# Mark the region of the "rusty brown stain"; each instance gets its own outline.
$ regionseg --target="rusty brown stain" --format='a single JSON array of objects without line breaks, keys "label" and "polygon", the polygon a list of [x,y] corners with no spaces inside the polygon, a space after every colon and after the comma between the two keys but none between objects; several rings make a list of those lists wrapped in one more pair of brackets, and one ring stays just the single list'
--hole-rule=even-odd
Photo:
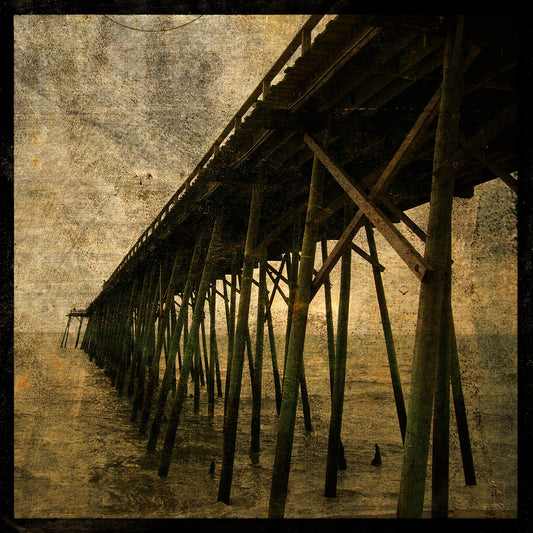
[{"label": "rusty brown stain", "polygon": [[61,368],[61,362],[57,356],[55,359],[55,363],[58,368]]},{"label": "rusty brown stain", "polygon": [[27,388],[28,386],[28,381],[27,376],[23,376],[18,380],[16,384],[16,388],[19,390],[23,390]]},{"label": "rusty brown stain", "polygon": [[36,157],[35,156],[32,160],[33,164],[36,165],[38,164],[38,158]]}]

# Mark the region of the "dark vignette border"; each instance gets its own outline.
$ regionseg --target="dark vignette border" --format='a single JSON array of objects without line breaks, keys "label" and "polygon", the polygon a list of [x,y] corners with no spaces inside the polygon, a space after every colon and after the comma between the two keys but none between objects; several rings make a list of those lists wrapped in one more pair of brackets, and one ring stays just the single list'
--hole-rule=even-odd
[{"label": "dark vignette border", "polygon": [[478,4],[457,3],[433,4],[422,10],[419,5],[381,0],[357,6],[346,0],[248,0],[176,0],[133,0],[128,2],[115,0],[3,0],[0,4],[0,61],[2,76],[0,84],[0,101],[4,111],[0,123],[0,374],[0,525],[1,531],[48,532],[62,531],[135,532],[204,529],[223,531],[248,530],[285,532],[326,531],[334,533],[350,530],[383,532],[406,529],[410,531],[449,531],[450,527],[488,532],[533,530],[533,499],[531,495],[533,469],[530,457],[532,453],[533,411],[531,403],[533,388],[533,361],[531,350],[533,335],[533,257],[533,210],[531,201],[533,160],[532,156],[533,136],[531,130],[531,96],[533,92],[533,32],[525,5],[513,5],[508,2],[484,7],[483,13],[517,13],[520,44],[519,117],[519,138],[517,142],[521,157],[519,191],[517,202],[518,218],[518,437],[518,520],[486,519],[464,519],[449,521],[407,521],[356,519],[294,519],[286,520],[214,519],[136,520],[98,519],[14,520],[13,515],[13,294],[13,258],[14,254],[13,217],[13,15],[42,14],[170,14],[174,13],[233,14],[289,14],[331,12],[418,13],[422,12],[457,13],[479,13]]}]

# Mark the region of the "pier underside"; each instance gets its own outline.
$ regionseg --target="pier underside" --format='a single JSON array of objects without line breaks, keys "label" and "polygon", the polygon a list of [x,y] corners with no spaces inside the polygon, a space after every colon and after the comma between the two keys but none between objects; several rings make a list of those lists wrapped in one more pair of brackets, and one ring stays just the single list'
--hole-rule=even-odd
[{"label": "pier underside", "polygon": [[[483,15],[449,16],[337,15],[319,32],[313,30],[322,17],[313,14],[189,176],[120,263],[86,312],[89,320],[81,346],[106,372],[119,392],[132,398],[132,419],[138,422],[150,453],[158,453],[158,475],[169,476],[175,442],[188,392],[192,392],[195,412],[200,410],[200,388],[207,387],[208,415],[213,416],[216,396],[224,399],[224,439],[218,501],[230,504],[244,365],[248,367],[252,388],[251,453],[260,454],[262,373],[268,357],[276,396],[277,432],[268,517],[284,517],[297,406],[301,402],[306,431],[313,428],[303,353],[309,306],[319,290],[325,295],[331,410],[324,495],[335,498],[338,472],[343,469],[342,427],[351,285],[351,258],[355,252],[371,265],[384,335],[398,423],[404,447],[397,514],[401,518],[422,517],[429,450],[432,445],[432,518],[448,517],[450,404],[454,410],[466,485],[475,485],[476,477],[458,358],[451,297],[451,270],[462,267],[452,261],[451,216],[454,197],[471,198],[477,185],[497,178],[517,192],[516,20],[512,17]],[[421,287],[408,403],[404,398],[381,272],[385,269],[376,249],[375,233],[385,239]],[[284,350],[276,353],[271,308],[275,297],[284,299],[288,308]],[[217,305],[224,310],[227,339],[227,367],[221,371],[216,337]],[[333,268],[340,269],[339,303],[336,328],[333,319],[329,275]],[[429,203],[428,225],[423,229],[404,212]],[[421,248],[405,237],[405,226],[420,240]],[[359,233],[368,245],[363,249],[352,242]],[[251,306],[253,285],[257,285],[256,305]]]}]

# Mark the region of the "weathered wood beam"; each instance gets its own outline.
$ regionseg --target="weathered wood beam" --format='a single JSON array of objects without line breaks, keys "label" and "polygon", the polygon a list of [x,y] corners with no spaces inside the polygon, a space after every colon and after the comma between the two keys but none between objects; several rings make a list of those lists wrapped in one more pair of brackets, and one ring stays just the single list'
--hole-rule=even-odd
[{"label": "weathered wood beam", "polygon": [[158,471],[159,476],[167,476],[170,465],[177,429],[186,396],[187,384],[191,369],[199,332],[200,324],[204,314],[204,304],[207,292],[212,280],[221,246],[223,223],[223,214],[219,214],[215,220],[210,242],[200,282],[198,287],[196,301],[187,343],[183,357],[183,362],[178,382],[176,394],[172,406]]},{"label": "weathered wood beam", "polygon": [[427,272],[432,270],[430,265],[388,219],[372,199],[361,190],[358,186],[353,184],[350,178],[343,169],[338,166],[327,154],[310,136],[306,134],[304,140],[330,173],[350,196],[354,202],[359,208],[360,212],[365,215],[380,232],[419,279],[423,281]]},{"label": "weathered wood beam", "polygon": [[259,223],[262,200],[261,184],[255,184],[252,191],[244,257],[243,264],[241,290],[237,316],[229,392],[229,397],[227,403],[227,410],[224,422],[224,440],[222,464],[218,495],[218,500],[229,505],[233,471],[236,439],[244,356],[246,338],[248,334],[248,320],[254,265],[254,259],[251,255],[256,246],[259,230]]},{"label": "weathered wood beam", "polygon": [[[401,168],[405,160],[416,146],[417,141],[423,134],[434,119],[436,115],[440,98],[440,86],[429,101],[393,157],[372,188],[369,194],[369,198],[374,198],[378,193],[386,191],[388,187]],[[313,281],[313,297],[324,281],[325,278],[338,261],[341,256],[344,249],[353,239],[358,231],[364,223],[364,215],[359,211],[348,225],[341,236],[330,254]]]},{"label": "weathered wood beam", "polygon": [[[326,473],[324,495],[326,497],[336,497],[337,480],[341,435],[344,395],[347,350],[348,323],[350,302],[351,268],[351,249],[347,247],[342,255],[337,330],[332,398],[328,442]],[[352,217],[350,216],[351,206],[344,206],[344,218],[346,225]]]},{"label": "weathered wood beam", "polygon": [[518,184],[517,179],[512,176],[495,162],[494,162],[490,156],[473,146],[471,142],[460,132],[459,137],[460,143],[486,167],[505,183],[513,192],[518,193]]},{"label": "weathered wood beam", "polygon": [[378,196],[378,200],[388,209],[394,214],[416,235],[424,242],[426,241],[426,234],[416,223],[394,204],[390,198],[386,193],[383,193]]},{"label": "weathered wood beam", "polygon": [[[289,350],[283,383],[282,404],[279,418],[273,474],[270,492],[269,509],[269,518],[284,518],[289,474],[299,385],[301,380],[303,356],[308,310],[312,297],[313,270],[318,232],[306,223],[315,217],[322,202],[324,182],[324,169],[319,160],[315,157],[311,178],[308,205],[302,245],[302,251],[298,279],[298,285],[297,304],[294,308],[293,322],[290,334]],[[323,141],[326,145],[326,136]]]},{"label": "weathered wood beam", "polygon": [[[379,269],[374,267],[373,272],[382,325],[384,333],[392,385],[402,441],[402,444],[405,440],[406,422],[406,410],[397,360],[392,329],[390,321],[383,282]],[[369,248],[371,255],[378,262],[378,256],[376,244],[371,225],[368,222],[365,226]]]},{"label": "weathered wood beam", "polygon": [[[421,518],[424,498],[435,379],[435,368],[437,357],[446,353],[438,350],[445,282],[445,272],[451,261],[449,254],[451,238],[451,225],[455,170],[452,157],[456,150],[462,90],[463,63],[462,27],[463,17],[459,16],[456,30],[448,33],[444,52],[442,94],[435,146],[429,217],[425,252],[425,256],[435,269],[435,274],[429,278],[427,283],[422,283],[420,288],[418,317],[416,330],[405,444],[403,450],[402,472],[397,514],[399,518]],[[444,435],[448,421],[439,416],[433,422],[442,427],[438,429]],[[441,374],[436,379],[449,387],[450,376]]]}]

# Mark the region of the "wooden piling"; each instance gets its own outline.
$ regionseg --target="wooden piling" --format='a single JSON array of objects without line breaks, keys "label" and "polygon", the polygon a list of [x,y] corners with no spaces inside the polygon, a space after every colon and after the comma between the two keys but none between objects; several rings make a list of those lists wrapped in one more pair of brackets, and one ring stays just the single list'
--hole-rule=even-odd
[{"label": "wooden piling", "polygon": [[451,300],[451,239],[447,250],[443,252],[450,258],[444,273],[444,281],[438,350],[436,365],[436,371],[433,410],[432,471],[432,485],[431,518],[447,518],[448,514],[449,492],[449,422],[450,400],[450,338]]},{"label": "wooden piling", "polygon": [[224,443],[222,464],[218,495],[218,500],[229,505],[232,479],[239,406],[246,337],[248,332],[248,317],[254,266],[254,260],[252,253],[256,245],[259,229],[259,222],[261,210],[261,185],[256,183],[252,189],[250,209],[242,271],[242,279],[236,325],[229,391],[224,427]]},{"label": "wooden piling", "polygon": [[216,279],[213,283],[209,296],[209,321],[210,333],[209,358],[210,358],[208,368],[206,362],[208,389],[208,416],[213,417],[214,415],[215,398],[214,389],[214,374],[216,343],[215,330],[216,332]]},{"label": "wooden piling", "polygon": [[281,384],[278,366],[276,345],[272,319],[270,312],[268,312],[267,319],[267,323],[272,363],[273,375],[275,391],[276,405],[277,414],[280,414],[282,398]]},{"label": "wooden piling", "polygon": [[155,340],[155,329],[156,313],[158,305],[159,295],[159,280],[160,274],[155,274],[160,268],[154,268],[153,284],[151,288],[151,302],[149,310],[146,314],[142,338],[142,350],[137,373],[135,393],[131,418],[132,421],[136,421],[138,413],[142,407],[144,395],[144,388],[147,371],[155,348],[154,344]]},{"label": "wooden piling", "polygon": [[83,320],[83,316],[82,316],[80,317],[79,318],[79,325],[77,333],[76,341],[75,342],[75,348],[79,347],[78,346]]},{"label": "wooden piling", "polygon": [[[161,303],[162,309],[160,313],[155,351],[150,365],[148,379],[144,396],[140,428],[140,435],[146,434],[152,403],[153,396],[156,389],[159,384],[159,378],[160,358],[167,327],[168,329],[170,308],[173,304],[174,298],[174,291],[178,272],[181,261],[181,257],[178,251],[176,251],[172,268],[166,291],[166,296],[165,301]],[[160,286],[161,296],[163,295],[161,284]]]},{"label": "wooden piling", "polygon": [[257,455],[260,451],[260,428],[261,412],[262,390],[262,378],[263,356],[264,333],[265,313],[268,296],[266,284],[266,273],[267,269],[266,254],[260,258],[259,271],[259,285],[256,330],[255,360],[252,402],[251,439],[250,452]]},{"label": "wooden piling", "polygon": [[190,262],[186,281],[182,294],[182,304],[179,310],[169,349],[169,355],[158,397],[150,432],[147,448],[148,452],[153,453],[155,450],[166,405],[169,391],[175,378],[176,370],[176,353],[179,353],[179,346],[181,333],[184,328],[185,322],[187,315],[188,302],[191,296],[197,270],[202,261],[203,244],[204,238],[201,233],[196,241]]},{"label": "wooden piling", "polygon": [[434,386],[434,372],[440,328],[445,269],[448,263],[447,251],[451,237],[451,217],[454,188],[454,169],[451,157],[456,150],[462,80],[462,16],[456,30],[447,36],[444,54],[442,91],[435,143],[433,172],[427,235],[424,257],[435,271],[421,285],[412,372],[411,386],[398,506],[398,518],[418,518],[422,515],[425,487]]},{"label": "wooden piling", "polygon": [[453,312],[450,321],[450,337],[451,357],[450,374],[455,415],[457,426],[465,481],[466,486],[476,485],[476,478],[473,460],[469,431],[463,392],[455,331],[453,316]]},{"label": "wooden piling", "polygon": [[228,330],[228,341],[227,364],[225,384],[224,407],[224,418],[227,413],[227,405],[231,380],[231,379],[235,331],[236,309],[237,279],[238,269],[237,257],[234,254],[231,267],[231,280],[230,303],[229,312],[230,310],[229,321],[227,316]]},{"label": "wooden piling", "polygon": [[[205,298],[209,286],[212,281],[218,255],[220,251],[220,243],[223,225],[223,214],[217,216],[212,232],[211,238],[196,297],[196,302],[193,314],[188,341],[183,356],[183,362],[168,424],[158,472],[159,476],[167,476],[169,468],[177,430],[183,405],[186,397],[187,383],[191,369],[201,320],[203,315]],[[183,304],[182,308],[187,307]]]},{"label": "wooden piling", "polygon": [[[333,401],[333,389],[335,360],[335,343],[332,308],[331,297],[331,286],[329,280],[329,274],[325,276],[324,284],[325,310],[327,334],[328,354],[330,389],[330,396]],[[321,241],[321,248],[323,264],[327,259],[328,254],[327,249],[327,240],[323,238]]]},{"label": "wooden piling", "polygon": [[[383,283],[380,269],[374,265],[372,267],[378,303],[384,335],[395,402],[398,420],[402,439],[402,444],[405,440],[406,421],[407,417],[404,398],[401,383],[394,342]],[[370,255],[379,264],[379,259],[371,223],[367,222],[365,226]]]},{"label": "wooden piling", "polygon": [[312,295],[312,285],[316,243],[318,235],[317,229],[308,224],[319,212],[322,202],[324,178],[324,169],[316,156],[313,162],[313,167],[310,186],[305,228],[303,237],[302,250],[298,279],[298,290],[291,329],[286,369],[283,380],[282,405],[279,419],[274,466],[270,495],[269,512],[269,518],[280,518],[284,517],[291,457],[298,392],[300,380],[308,310]]},{"label": "wooden piling", "polygon": [[[336,489],[340,447],[345,381],[347,349],[347,341],[350,298],[351,272],[351,247],[347,247],[341,258],[341,272],[338,315],[333,387],[332,404],[329,429],[326,473],[324,497],[336,497]],[[351,210],[345,206],[345,225],[350,221]]]}]

